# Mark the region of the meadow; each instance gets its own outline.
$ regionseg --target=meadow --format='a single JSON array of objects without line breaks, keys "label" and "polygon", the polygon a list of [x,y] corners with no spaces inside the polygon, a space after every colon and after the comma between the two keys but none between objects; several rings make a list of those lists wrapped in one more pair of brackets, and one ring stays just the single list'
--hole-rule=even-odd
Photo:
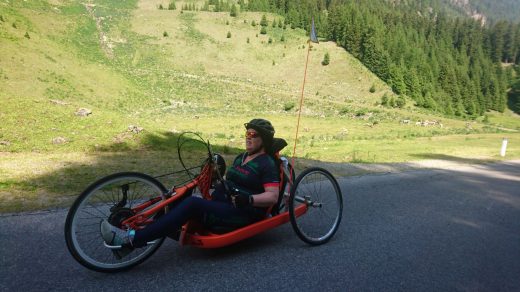
[{"label": "meadow", "polygon": [[[199,132],[230,160],[243,149],[244,122],[256,117],[263,117],[272,121],[276,129],[276,136],[285,138],[290,144],[281,154],[291,157],[308,45],[305,31],[271,26],[273,20],[281,21],[280,15],[268,14],[267,34],[260,34],[261,13],[241,12],[233,18],[228,12],[180,11],[184,1],[176,1],[177,10],[158,9],[159,5],[168,6],[168,1],[91,1],[87,4],[77,1],[56,0],[20,1],[0,0],[0,173],[0,213],[68,206],[77,194],[90,183],[103,176],[118,171],[139,171],[156,175],[180,168],[176,155],[176,137],[183,131]],[[455,119],[415,107],[409,98],[404,108],[391,108],[380,105],[383,94],[395,97],[390,88],[348,53],[331,42],[323,41],[311,47],[296,157],[298,169],[321,163],[397,163],[428,159],[439,159],[473,163],[520,158],[520,117],[508,110],[504,113],[491,112],[475,120]],[[509,147],[505,158],[498,156],[503,137],[509,139]],[[90,109],[91,114],[83,116],[76,115],[80,108]],[[331,62],[326,66],[321,64],[325,53],[329,53]],[[203,1],[188,1],[198,7],[202,7]],[[177,183],[170,178],[164,181],[169,185]],[[337,167],[336,174],[342,176],[341,167]]]}]

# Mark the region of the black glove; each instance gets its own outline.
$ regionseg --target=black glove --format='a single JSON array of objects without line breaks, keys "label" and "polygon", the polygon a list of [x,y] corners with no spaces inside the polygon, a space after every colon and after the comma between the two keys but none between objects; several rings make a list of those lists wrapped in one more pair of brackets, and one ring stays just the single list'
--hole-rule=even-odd
[{"label": "black glove", "polygon": [[248,206],[252,206],[252,205],[254,201],[252,194],[249,193],[239,189],[235,187],[230,187],[229,189],[229,193],[232,204],[237,208],[243,208]]}]

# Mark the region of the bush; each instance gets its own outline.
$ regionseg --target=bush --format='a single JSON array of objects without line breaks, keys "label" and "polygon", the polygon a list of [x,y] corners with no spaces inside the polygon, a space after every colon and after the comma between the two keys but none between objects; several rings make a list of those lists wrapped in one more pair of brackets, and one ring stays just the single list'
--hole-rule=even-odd
[{"label": "bush", "polygon": [[264,27],[268,26],[268,22],[265,13],[262,17],[260,24],[260,25]]},{"label": "bush", "polygon": [[159,4],[158,8],[159,10],[163,10],[164,8],[162,4]]},{"label": "bush", "polygon": [[168,10],[176,10],[176,8],[175,1],[171,1],[168,6]]},{"label": "bush", "polygon": [[381,100],[381,104],[384,106],[389,106],[389,98],[386,92],[382,97]]},{"label": "bush", "polygon": [[280,41],[283,42],[285,41],[285,39],[284,35],[282,35]]},{"label": "bush", "polygon": [[325,52],[324,58],[322,62],[322,65],[326,66],[327,65],[330,63],[330,57],[328,51],[326,54]]},{"label": "bush", "polygon": [[266,33],[267,35],[267,31],[265,26],[262,26],[261,31],[260,29],[260,33],[265,35]]},{"label": "bush", "polygon": [[227,38],[231,38],[231,34],[228,30],[227,34]]},{"label": "bush", "polygon": [[277,25],[276,20],[273,20],[272,25],[273,28],[276,28]]},{"label": "bush", "polygon": [[163,33],[163,37],[168,37],[168,34],[165,30]]},{"label": "bush", "polygon": [[5,21],[2,15],[0,15],[0,20],[1,22],[5,22]]},{"label": "bush", "polygon": [[256,22],[254,19],[251,24],[254,28],[256,26]]},{"label": "bush", "polygon": [[230,21],[226,20],[226,25],[229,25],[229,22]]},{"label": "bush", "polygon": [[401,108],[403,108],[405,106],[406,102],[405,98],[403,96],[399,96],[396,101],[396,107]]},{"label": "bush", "polygon": [[249,44],[250,42],[250,38],[248,37],[246,42]]},{"label": "bush", "polygon": [[376,90],[375,84],[372,84],[372,85],[369,90],[370,93],[374,93]]},{"label": "bush", "polygon": [[230,14],[231,17],[236,17],[237,15],[237,8],[235,4],[234,3],[231,7]]},{"label": "bush", "polygon": [[30,39],[30,36],[27,31],[24,36],[25,38]]},{"label": "bush", "polygon": [[344,107],[340,109],[339,112],[340,115],[344,115],[348,113],[350,112],[348,111],[350,111],[348,107]]},{"label": "bush", "polygon": [[281,28],[285,27],[284,26],[281,20],[278,22],[278,27]]},{"label": "bush", "polygon": [[293,102],[288,102],[284,104],[284,111],[289,111],[295,107],[295,103]]},{"label": "bush", "polygon": [[268,42],[270,45],[273,41],[271,37],[270,38],[269,36]]},{"label": "bush", "polygon": [[17,27],[16,23],[14,21],[12,24],[12,27],[16,29]]}]

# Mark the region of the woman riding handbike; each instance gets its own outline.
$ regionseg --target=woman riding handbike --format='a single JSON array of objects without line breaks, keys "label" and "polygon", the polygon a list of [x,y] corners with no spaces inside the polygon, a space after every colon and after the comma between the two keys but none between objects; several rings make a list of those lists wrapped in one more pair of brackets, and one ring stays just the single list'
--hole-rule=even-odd
[{"label": "woman riding handbike", "polygon": [[[254,119],[246,124],[245,152],[237,156],[227,171],[225,180],[221,177],[225,171],[225,162],[221,156],[212,153],[208,142],[206,146],[209,156],[200,168],[200,173],[183,185],[167,190],[157,179],[141,173],[119,173],[104,178],[89,186],[78,198],[69,211],[65,226],[65,235],[68,249],[77,261],[95,271],[112,272],[127,269],[144,261],[158,249],[166,237],[174,238],[183,244],[212,248],[228,245],[290,221],[297,235],[306,242],[313,245],[323,244],[333,236],[339,225],[342,213],[342,195],[336,180],[328,171],[315,167],[306,169],[294,182],[294,172],[285,159],[279,157],[279,151],[288,144],[282,139],[273,138],[275,131],[271,123],[264,119]],[[188,169],[184,164],[181,153],[182,144],[178,144],[179,160],[188,174],[195,168]],[[192,195],[195,188],[200,191],[201,196]],[[316,214],[306,220],[307,214]],[[98,245],[101,238],[104,248]]]}]

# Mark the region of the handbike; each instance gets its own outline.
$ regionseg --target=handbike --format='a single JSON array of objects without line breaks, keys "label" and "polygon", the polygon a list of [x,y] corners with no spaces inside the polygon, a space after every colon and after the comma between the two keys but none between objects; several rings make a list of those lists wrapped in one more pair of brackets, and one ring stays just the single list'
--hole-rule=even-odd
[{"label": "handbike", "polygon": [[[79,263],[92,270],[103,272],[115,272],[128,269],[141,263],[151,256],[161,245],[166,238],[159,238],[142,247],[133,249],[128,255],[122,258],[117,256],[117,251],[122,246],[110,246],[103,241],[99,228],[101,220],[105,219],[118,228],[140,230],[168,211],[171,204],[188,196],[199,194],[205,199],[211,200],[210,191],[218,181],[222,181],[226,166],[222,156],[212,152],[209,141],[205,142],[198,134],[192,133],[203,146],[206,157],[201,164],[194,167],[187,167],[183,159],[183,146],[188,132],[180,135],[177,142],[179,159],[184,169],[180,171],[189,174],[190,180],[168,189],[155,177],[135,172],[125,172],[113,174],[96,181],[80,194],[73,204],[68,213],[65,225],[65,237],[68,250]],[[208,227],[198,222],[191,221],[185,224],[176,236],[181,245],[190,245],[202,248],[217,248],[230,245],[290,221],[293,228],[299,238],[310,245],[319,245],[328,242],[337,231],[342,217],[342,193],[336,180],[332,174],[323,168],[315,167],[307,168],[294,180],[294,171],[286,159],[279,156],[279,151],[288,144],[282,139],[275,138],[275,157],[280,168],[281,178],[279,198],[277,204],[269,208],[264,219],[238,229],[220,228],[214,226]]]}]

